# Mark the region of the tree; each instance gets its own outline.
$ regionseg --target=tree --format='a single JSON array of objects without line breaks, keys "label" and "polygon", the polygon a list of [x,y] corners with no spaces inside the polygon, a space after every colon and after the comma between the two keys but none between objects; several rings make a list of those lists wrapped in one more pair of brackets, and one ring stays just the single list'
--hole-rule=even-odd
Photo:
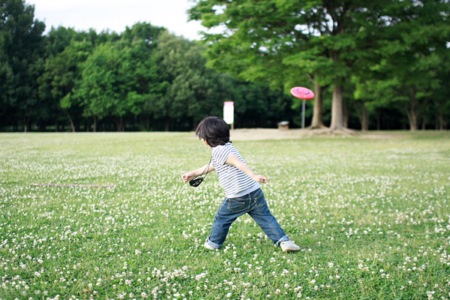
[{"label": "tree", "polygon": [[164,92],[154,99],[152,106],[155,118],[164,121],[165,125],[165,130],[169,130],[172,122],[192,124],[198,119],[217,110],[222,106],[224,100],[223,97],[218,95],[220,92],[216,83],[219,79],[219,75],[214,71],[206,68],[206,60],[202,57],[203,47],[197,43],[165,32],[160,36],[156,54],[159,68],[158,75],[160,79],[160,84],[164,87]]},{"label": "tree", "polygon": [[113,118],[119,131],[125,131],[124,117],[131,114],[137,116],[144,112],[145,103],[151,99],[157,91],[157,66],[155,62],[153,53],[158,44],[158,36],[163,29],[159,27],[155,27],[145,23],[137,23],[131,28],[127,28],[125,32],[121,37],[96,46],[83,65],[82,78],[74,90],[73,97],[79,100],[83,108],[85,117],[94,118],[94,130],[97,130],[97,121],[109,117]]},{"label": "tree", "polygon": [[[73,90],[77,83],[81,77],[81,65],[92,51],[93,46],[79,33],[72,29],[68,29],[64,27],[52,28],[47,36],[45,36],[45,50],[46,56],[43,74],[38,78],[39,88],[39,95],[41,102],[45,104],[49,113],[47,119],[57,123],[56,131],[60,129],[58,125],[60,123],[64,124],[64,119],[68,119],[72,132],[76,131],[76,123],[74,115],[81,115],[80,108],[72,97]],[[62,110],[65,116],[60,115]]]},{"label": "tree", "polygon": [[[159,43],[160,36],[165,29],[161,27],[157,27],[147,23],[137,23],[130,28],[127,27],[121,38],[119,47],[122,54],[121,74],[126,82],[126,101],[128,104],[129,113],[136,117],[145,115],[147,117],[153,113],[152,102],[164,92],[166,84],[162,83],[158,73],[159,67],[157,63],[156,50]],[[148,125],[142,124],[143,129]]]},{"label": "tree", "polygon": [[68,120],[72,131],[76,131],[82,120],[83,106],[83,102],[78,89],[82,79],[82,74],[85,62],[92,53],[96,46],[109,42],[115,42],[119,40],[119,36],[114,33],[103,32],[98,34],[93,30],[78,32],[71,28],[60,27],[56,28],[52,28],[47,36],[45,36],[45,65],[43,74],[39,77],[39,93],[41,100],[52,113],[51,115],[53,119],[57,124],[57,130],[59,130],[58,125],[62,116],[59,112],[64,111],[64,118]]},{"label": "tree", "polygon": [[391,30],[387,31],[388,40],[395,40],[395,43],[386,43],[383,49],[392,54],[384,58],[382,63],[378,65],[388,74],[399,82],[396,92],[408,99],[408,105],[406,110],[411,130],[418,130],[420,102],[431,98],[433,90],[445,88],[445,85],[441,85],[440,80],[437,76],[448,57],[449,50],[447,46],[450,29],[447,22],[449,13],[448,1],[438,1],[424,0],[422,1],[405,1],[401,7],[395,6],[391,7],[392,23]]},{"label": "tree", "polygon": [[111,115],[122,116],[124,113],[122,101],[125,97],[119,72],[120,64],[120,54],[117,48],[110,42],[109,42],[96,47],[91,55],[87,59],[83,66],[82,79],[78,88],[75,92],[75,97],[81,100],[84,111],[83,114],[86,117],[92,117],[94,121],[93,131],[97,131],[97,121]]},{"label": "tree", "polygon": [[[380,25],[380,30],[370,39],[377,42],[377,51],[371,54],[370,58],[360,65],[359,72],[355,72],[353,81],[357,83],[356,98],[365,100],[365,107],[393,107],[397,103],[402,103],[402,110],[408,118],[410,130],[418,130],[420,117],[426,124],[425,115],[429,107],[438,107],[432,103],[442,101],[439,96],[442,95],[441,90],[446,89],[444,70],[448,70],[449,50],[447,44],[450,29],[447,22],[449,10],[447,1],[412,0],[408,1],[393,1],[385,7],[383,22]],[[422,116],[418,113],[422,112]]]},{"label": "tree", "polygon": [[37,78],[42,68],[43,62],[42,58],[43,50],[43,45],[42,34],[45,29],[44,23],[34,19],[34,6],[25,4],[24,0],[0,0],[0,108],[0,117],[5,115],[9,110],[18,112],[17,117],[22,119],[24,131],[28,130],[30,118],[38,112],[38,91]]},{"label": "tree", "polygon": [[[307,74],[316,85],[315,92],[320,95],[322,85],[333,85],[333,93],[331,130],[341,130],[345,128],[343,114],[342,88],[351,71],[351,67],[359,56],[364,54],[358,46],[360,41],[379,21],[385,1],[361,1],[357,0],[341,1],[312,0],[299,2],[294,0],[280,1],[275,0],[265,1],[245,0],[241,1],[197,0],[195,6],[190,9],[190,19],[200,20],[206,28],[224,28],[223,33],[204,33],[206,42],[209,46],[208,55],[210,60],[209,64],[217,69],[231,72],[247,80],[257,81],[263,79],[275,85],[281,82],[293,82],[295,78],[302,78],[302,74]],[[321,101],[316,109],[321,109]],[[320,121],[316,126],[321,126]]]}]

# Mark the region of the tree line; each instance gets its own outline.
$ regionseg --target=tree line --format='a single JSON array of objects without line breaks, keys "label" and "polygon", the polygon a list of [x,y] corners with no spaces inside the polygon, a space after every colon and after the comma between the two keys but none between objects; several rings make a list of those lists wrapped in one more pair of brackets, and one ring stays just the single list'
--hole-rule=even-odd
[{"label": "tree line", "polygon": [[53,28],[45,34],[45,23],[34,18],[34,7],[21,0],[0,0],[0,131],[97,131],[192,130],[205,115],[222,115],[223,101],[235,101],[235,127],[275,127],[277,122],[287,120],[294,128],[300,125],[300,101],[288,94],[292,86],[310,86],[316,93],[315,101],[307,102],[306,117],[312,128],[328,126],[333,130],[350,129],[446,129],[450,112],[449,89],[448,3],[444,1],[401,1],[385,0],[361,5],[361,1],[233,1],[227,2],[211,0],[195,1],[189,13],[192,19],[201,20],[205,28],[223,27],[221,34],[204,33],[203,41],[191,41],[171,34],[164,28],[141,22],[127,28],[121,33],[110,32],[80,31],[64,27]]},{"label": "tree line", "polygon": [[415,130],[419,128],[446,128],[449,117],[450,25],[449,21],[450,5],[448,0],[383,0],[371,1],[349,0],[269,0],[261,1],[249,0],[233,1],[211,0],[197,0],[189,12],[191,20],[200,20],[203,26],[209,29],[220,28],[220,33],[205,34],[209,64],[217,70],[225,71],[245,80],[264,82],[272,86],[284,85],[286,90],[291,86],[308,82],[313,86],[316,96],[311,127],[318,128],[325,126],[323,117],[331,109],[331,130],[341,130],[347,128],[353,117],[358,118],[362,129],[377,128],[388,118],[401,119],[403,126]]}]

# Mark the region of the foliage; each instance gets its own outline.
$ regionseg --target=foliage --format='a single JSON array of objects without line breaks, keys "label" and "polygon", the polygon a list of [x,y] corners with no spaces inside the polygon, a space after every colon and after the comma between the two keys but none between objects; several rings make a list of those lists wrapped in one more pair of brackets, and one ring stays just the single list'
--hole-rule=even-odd
[{"label": "foliage", "polygon": [[[440,91],[445,90],[445,74],[443,77],[441,72],[448,72],[448,59],[450,52],[447,44],[450,31],[447,22],[449,7],[447,1],[405,1],[402,5],[394,3],[386,7],[386,13],[389,17],[383,25],[383,30],[378,32],[375,38],[379,45],[378,49],[360,69],[364,73],[359,73],[352,79],[358,84],[355,93],[356,98],[364,100],[366,108],[372,112],[379,108],[388,106],[395,102],[400,102],[402,106],[401,111],[408,116],[410,123],[410,128],[414,130],[418,128],[419,116],[425,121],[440,114],[439,109],[428,110],[433,113],[427,116],[425,111],[430,104],[446,102],[441,96]],[[422,107],[422,113],[418,113]]]},{"label": "foliage", "polygon": [[35,114],[39,106],[37,78],[42,67],[43,61],[42,57],[43,49],[42,34],[45,28],[45,24],[34,19],[34,7],[25,4],[23,0],[0,0],[0,108],[0,116],[13,113],[16,118],[22,120],[25,130],[27,130],[29,125],[29,118]]},{"label": "foliage", "polygon": [[[372,1],[301,1],[287,0],[255,1],[251,0],[237,1],[197,0],[190,11],[191,19],[200,20],[206,28],[219,30],[203,34],[208,47],[209,64],[218,70],[230,72],[244,79],[259,82],[263,80],[273,85],[286,84],[289,88],[295,85],[310,86],[305,74],[315,82],[319,105],[315,109],[321,110],[321,87],[329,85],[333,90],[331,130],[345,127],[343,92],[347,89],[353,89],[350,78],[357,82],[356,96],[360,98],[364,89],[369,92],[370,98],[364,98],[382,107],[387,95],[389,99],[404,98],[410,99],[412,109],[408,110],[411,129],[415,129],[416,108],[415,99],[437,94],[437,90],[445,88],[440,83],[442,78],[436,77],[436,70],[448,57],[448,14],[448,1],[400,1],[394,0]],[[380,84],[395,86],[391,93],[379,89]],[[371,72],[378,72],[383,74],[381,79]],[[367,87],[362,87],[361,82],[367,83]],[[379,83],[380,79],[388,82]]]},{"label": "foliage", "polygon": [[239,1],[227,2],[212,0],[196,1],[197,5],[191,9],[191,19],[201,20],[206,28],[225,27],[225,33],[205,34],[206,41],[209,45],[208,53],[211,65],[216,68],[236,73],[244,79],[256,81],[263,79],[274,84],[283,84],[309,86],[305,74],[309,74],[311,80],[314,76],[319,86],[328,84],[333,86],[333,117],[331,128],[338,130],[343,128],[342,89],[345,80],[351,72],[351,67],[363,51],[359,41],[365,36],[372,23],[377,21],[377,15],[384,3],[379,2],[344,1],[276,1]]},{"label": "foliage", "polygon": [[223,101],[234,100],[236,127],[275,127],[278,122],[286,120],[294,127],[299,127],[299,101],[289,94],[290,87],[299,85],[314,88],[316,99],[307,105],[307,121],[313,129],[329,125],[333,131],[346,128],[363,129],[447,129],[450,114],[447,84],[449,76],[448,17],[448,2],[443,0],[328,1],[307,0],[234,1],[196,0],[189,12],[191,19],[201,20],[206,28],[219,27],[219,31],[207,32],[203,41],[191,41],[172,35],[164,28],[138,22],[121,33],[88,31],[80,32],[64,27],[52,28],[44,35],[44,23],[34,19],[34,7],[20,0],[0,1],[0,131],[57,131],[192,130],[205,115],[222,115]]}]

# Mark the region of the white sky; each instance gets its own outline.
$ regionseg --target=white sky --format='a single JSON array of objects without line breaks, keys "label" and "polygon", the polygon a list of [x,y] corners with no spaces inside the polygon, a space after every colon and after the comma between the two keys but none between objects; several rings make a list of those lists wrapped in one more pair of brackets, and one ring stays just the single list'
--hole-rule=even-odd
[{"label": "white sky", "polygon": [[199,31],[206,30],[198,22],[194,21],[188,22],[187,10],[194,5],[190,0],[25,0],[26,4],[35,5],[35,18],[46,23],[46,33],[53,27],[61,26],[74,28],[76,30],[87,30],[92,28],[98,32],[105,30],[113,31],[120,33],[124,31],[127,26],[130,27],[138,22],[146,22],[152,25],[157,26],[165,27],[173,34],[184,37],[191,40],[196,40],[200,39]]}]

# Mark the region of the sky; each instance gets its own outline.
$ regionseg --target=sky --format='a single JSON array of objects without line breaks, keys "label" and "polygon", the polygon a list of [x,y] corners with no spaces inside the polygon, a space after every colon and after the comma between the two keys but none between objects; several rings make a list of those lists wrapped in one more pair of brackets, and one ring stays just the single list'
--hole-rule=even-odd
[{"label": "sky", "polygon": [[192,21],[188,22],[187,10],[194,5],[190,0],[25,0],[26,4],[34,5],[35,9],[35,18],[46,23],[46,33],[53,27],[63,26],[85,31],[91,28],[98,32],[106,30],[113,31],[120,33],[124,31],[127,26],[131,27],[138,22],[147,22],[154,26],[158,26],[167,28],[169,32],[178,36],[182,36],[190,40],[199,40],[200,36],[199,31],[206,30],[196,21]]}]

